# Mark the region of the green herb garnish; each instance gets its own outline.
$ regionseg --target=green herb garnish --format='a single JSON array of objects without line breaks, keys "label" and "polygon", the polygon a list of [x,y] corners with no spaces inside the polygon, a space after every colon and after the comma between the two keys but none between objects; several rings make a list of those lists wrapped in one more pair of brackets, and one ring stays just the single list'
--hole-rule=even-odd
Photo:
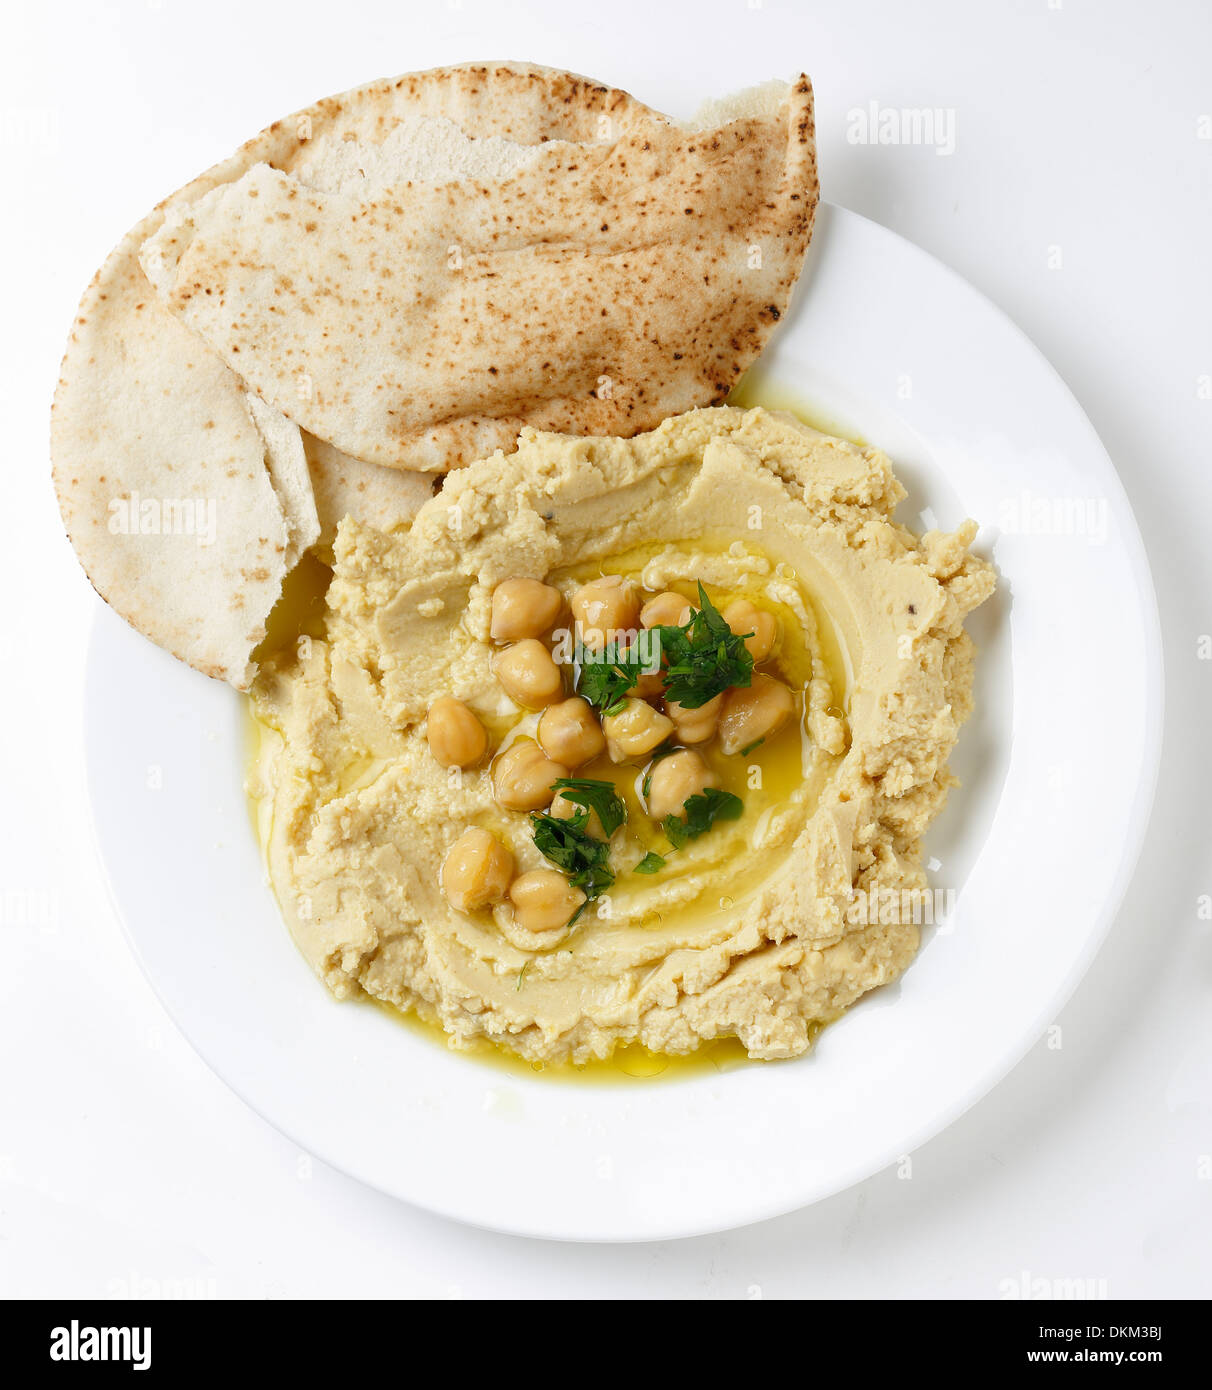
[{"label": "green herb garnish", "polygon": [[699,708],[728,688],[751,685],[753,659],[745,645],[745,638],[753,634],[735,634],[712,603],[700,581],[698,585],[699,607],[684,626],[661,625],[658,629],[665,664],[665,696],[687,709]]},{"label": "green herb garnish", "polygon": [[737,795],[714,788],[708,788],[704,792],[691,796],[684,804],[684,816],[669,815],[664,818],[663,826],[666,834],[675,848],[681,849],[685,844],[710,830],[717,820],[737,820],[743,812],[743,803]]},{"label": "green herb garnish", "polygon": [[618,713],[622,709],[629,694],[636,686],[648,663],[640,651],[638,643],[623,643],[614,641],[607,644],[601,653],[589,652],[583,649],[578,653],[580,664],[577,692],[604,715],[609,716]]},{"label": "green herb garnish", "polygon": [[[743,802],[735,794],[708,787],[703,793],[693,795],[684,802],[683,816],[669,815],[664,818],[663,828],[674,850],[680,849],[712,828],[718,820],[737,820],[743,812]],[[650,851],[634,868],[633,873],[654,875],[666,866],[667,857]]]},{"label": "green herb garnish", "polygon": [[521,990],[530,961],[528,959],[522,966],[518,974],[515,987],[515,992]]},{"label": "green herb garnish", "polygon": [[563,778],[553,782],[554,788],[568,800],[588,811],[596,811],[606,836],[610,837],[626,820],[626,807],[622,798],[609,781],[589,779]]},{"label": "green herb garnish", "polygon": [[765,735],[755,740],[740,750],[740,755],[745,756],[761,745],[765,740]]},{"label": "green herb garnish", "polygon": [[607,843],[590,834],[585,828],[589,818],[589,810],[581,809],[568,819],[562,819],[545,812],[536,812],[531,815],[535,845],[545,857],[568,875],[570,883],[584,891],[588,900],[595,899],[613,885],[615,876],[608,864],[609,847]]}]

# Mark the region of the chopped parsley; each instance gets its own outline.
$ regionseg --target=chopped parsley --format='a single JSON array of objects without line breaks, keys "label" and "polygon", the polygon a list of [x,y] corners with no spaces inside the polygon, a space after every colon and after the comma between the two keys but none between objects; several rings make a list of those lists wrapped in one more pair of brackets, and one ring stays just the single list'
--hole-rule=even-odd
[{"label": "chopped parsley", "polygon": [[698,709],[728,688],[751,685],[753,659],[745,644],[746,634],[735,634],[712,603],[700,581],[698,585],[699,607],[684,626],[661,625],[658,629],[665,665],[665,695],[686,709]]},{"label": "chopped parsley", "polygon": [[750,686],[754,661],[744,642],[753,633],[734,634],[699,582],[698,605],[685,625],[660,625],[629,640],[609,642],[600,653],[580,649],[577,693],[607,717],[620,711],[642,675],[652,668],[651,648],[645,649],[656,638],[664,668],[665,696],[687,709],[698,709],[727,689]]},{"label": "chopped parsley", "polygon": [[[679,850],[711,829],[717,821],[738,819],[743,811],[743,802],[737,795],[714,788],[708,788],[704,792],[692,795],[684,804],[682,816],[672,814],[665,817],[662,826],[674,850]],[[648,875],[655,874],[665,867],[668,857],[650,851],[633,869],[634,873]]]},{"label": "chopped parsley", "polygon": [[693,795],[684,803],[684,816],[668,815],[663,822],[664,830],[674,847],[680,849],[687,843],[710,830],[717,820],[736,820],[742,815],[743,803],[737,795],[714,788],[707,788],[704,792]]},{"label": "chopped parsley", "polygon": [[597,898],[614,884],[614,874],[608,864],[609,848],[608,844],[589,833],[585,827],[589,819],[589,810],[581,809],[569,819],[561,819],[545,812],[534,812],[531,816],[535,845],[546,858],[567,875],[571,884],[585,892],[587,901]]},{"label": "chopped parsley", "polygon": [[566,798],[587,812],[596,811],[606,836],[610,837],[626,820],[626,805],[612,783],[603,780],[570,778],[562,778],[553,783],[554,788]]},{"label": "chopped parsley", "polygon": [[640,651],[638,643],[623,643],[614,641],[607,644],[601,653],[582,651],[577,692],[604,715],[609,716],[617,713],[622,709],[629,694],[636,686],[648,663]]}]

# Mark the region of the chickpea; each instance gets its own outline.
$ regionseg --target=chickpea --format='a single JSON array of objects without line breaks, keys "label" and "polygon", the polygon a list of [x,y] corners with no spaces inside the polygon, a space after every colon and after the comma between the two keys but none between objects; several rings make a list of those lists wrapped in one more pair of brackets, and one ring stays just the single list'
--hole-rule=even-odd
[{"label": "chickpea", "polygon": [[640,621],[644,628],[651,628],[658,625],[683,626],[689,621],[693,609],[688,599],[683,595],[673,591],[664,591],[646,602],[641,610]]},{"label": "chickpea", "polygon": [[639,592],[634,583],[616,575],[609,575],[582,586],[573,594],[570,604],[578,636],[585,647],[599,652],[620,633],[634,631],[639,621],[640,603]]},{"label": "chickpea", "polygon": [[726,755],[736,753],[777,732],[794,712],[794,701],[791,690],[780,681],[763,673],[755,672],[750,687],[734,687],[725,692],[723,709],[719,721],[721,748]]},{"label": "chickpea", "polygon": [[571,768],[576,768],[601,754],[605,748],[605,739],[595,713],[587,701],[580,697],[571,697],[547,708],[540,718],[537,730],[538,743],[548,756]]},{"label": "chickpea", "polygon": [[607,750],[612,761],[618,763],[650,753],[674,731],[673,721],[641,699],[632,697],[626,700],[623,710],[617,714],[606,716],[602,723],[607,742]]},{"label": "chickpea", "polygon": [[479,761],[487,750],[488,740],[487,732],[473,711],[463,702],[447,694],[435,700],[427,712],[426,731],[429,748],[436,761],[444,767],[466,768]]},{"label": "chickpea", "polygon": [[543,643],[533,638],[525,638],[497,654],[492,661],[493,672],[511,699],[525,708],[540,709],[558,700],[563,693],[563,679],[559,668]]},{"label": "chickpea", "polygon": [[651,673],[641,672],[633,689],[636,697],[646,700],[656,700],[663,696],[665,681],[665,673],[659,670]]},{"label": "chickpea", "polygon": [[677,740],[682,743],[695,744],[708,742],[715,734],[723,702],[723,694],[714,697],[698,708],[690,709],[670,700],[665,700],[665,712],[673,722]]},{"label": "chickpea", "polygon": [[586,900],[586,895],[581,889],[573,887],[562,873],[549,869],[537,869],[522,874],[515,879],[509,889],[509,896],[514,906],[515,920],[523,929],[534,932],[552,931],[567,926],[572,916]]},{"label": "chickpea", "polygon": [[680,815],[688,799],[710,787],[718,787],[719,779],[699,753],[689,750],[680,750],[660,760],[651,771],[647,801],[649,815],[659,821],[670,815]]},{"label": "chickpea", "polygon": [[[571,819],[585,808],[569,798],[565,792],[561,791],[555,797],[550,806],[550,815],[560,819]],[[583,828],[590,834],[600,839],[609,839],[597,811],[590,808],[588,818]]]},{"label": "chickpea", "polygon": [[554,794],[553,782],[569,776],[570,769],[565,765],[548,758],[533,740],[519,737],[496,760],[492,769],[494,796],[498,803],[508,809],[522,811],[541,810],[550,805]]},{"label": "chickpea", "polygon": [[778,626],[775,616],[770,612],[760,609],[747,600],[739,599],[729,604],[721,614],[734,634],[753,634],[745,638],[745,645],[756,664],[764,661],[770,654],[777,638]]},{"label": "chickpea", "polygon": [[472,828],[467,831],[451,846],[441,867],[441,882],[445,896],[457,911],[467,913],[504,898],[513,877],[514,861],[511,851],[486,829]]},{"label": "chickpea", "polygon": [[493,640],[503,643],[538,637],[553,626],[563,606],[563,597],[559,590],[538,580],[529,578],[516,578],[502,581],[493,591],[490,633]]}]

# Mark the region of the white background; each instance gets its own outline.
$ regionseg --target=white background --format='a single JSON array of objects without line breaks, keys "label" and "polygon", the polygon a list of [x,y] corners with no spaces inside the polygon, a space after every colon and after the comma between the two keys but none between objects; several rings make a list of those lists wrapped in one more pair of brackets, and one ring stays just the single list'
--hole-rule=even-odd
[{"label": "white background", "polygon": [[[38,5],[9,20],[0,62],[0,133],[5,213],[0,225],[5,621],[0,711],[0,1294],[98,1296],[183,1291],[222,1296],[998,1297],[1023,1278],[1102,1280],[1109,1296],[1212,1296],[1212,929],[1199,903],[1212,889],[1209,700],[1212,666],[1198,643],[1212,628],[1212,268],[1212,10],[1201,0],[1000,0],[984,4],[749,0],[612,0],[608,3],[255,4],[156,2]],[[243,1106],[194,1056],[166,1018],[128,952],[95,861],[84,794],[80,727],[84,649],[95,600],[62,535],[49,478],[45,427],[58,361],[78,295],[112,243],[153,203],[280,114],[378,75],[480,58],[519,58],[588,72],[680,117],[710,95],[805,68],[815,80],[822,193],[906,235],[959,271],[1009,313],[1054,361],[1099,430],[1134,503],[1153,565],[1165,634],[1168,721],[1157,807],[1135,883],[1104,950],[1061,1018],[1060,1048],[1041,1043],[985,1101],[914,1156],[911,1179],[890,1170],[802,1213],[722,1236],[625,1248],[556,1245],[479,1233],[405,1207],[311,1161]],[[954,109],[956,151],[848,143],[848,112],[870,104]],[[22,925],[20,903],[50,901],[50,924]],[[1098,877],[1111,866],[1089,862],[1072,871]]]}]

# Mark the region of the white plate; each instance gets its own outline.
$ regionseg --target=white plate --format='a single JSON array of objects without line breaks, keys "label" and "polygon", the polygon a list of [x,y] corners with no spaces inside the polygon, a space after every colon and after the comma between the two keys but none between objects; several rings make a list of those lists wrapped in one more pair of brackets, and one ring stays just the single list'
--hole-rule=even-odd
[{"label": "white plate", "polygon": [[[293,947],[265,884],[242,793],[244,732],[240,699],[162,654],[106,609],[99,614],[90,655],[87,697],[89,779],[98,839],[119,910],[144,969],[173,1018],[213,1069],[270,1122],[324,1161],[405,1200],[488,1228],[564,1239],[639,1240],[720,1230],[803,1206],[872,1174],[930,1138],[987,1092],[1040,1036],[1091,961],[1124,892],[1145,831],[1159,753],[1163,690],[1155,600],[1140,537],[1117,477],[1090,424],[1053,370],[1018,329],[957,276],[888,231],[840,209],[824,206],[796,303],[763,365],[766,377],[889,451],[911,495],[899,514],[910,524],[952,527],[969,514],[987,524],[978,546],[1001,570],[1000,594],[968,624],[981,645],[976,712],[953,763],[964,782],[929,838],[936,886],[959,890],[954,911],[898,985],[870,997],[824,1034],[813,1056],[791,1062],[604,1087],[512,1074],[448,1052],[370,1008],[332,1002]],[[1081,513],[1091,518],[1084,535],[1060,523]]]}]

